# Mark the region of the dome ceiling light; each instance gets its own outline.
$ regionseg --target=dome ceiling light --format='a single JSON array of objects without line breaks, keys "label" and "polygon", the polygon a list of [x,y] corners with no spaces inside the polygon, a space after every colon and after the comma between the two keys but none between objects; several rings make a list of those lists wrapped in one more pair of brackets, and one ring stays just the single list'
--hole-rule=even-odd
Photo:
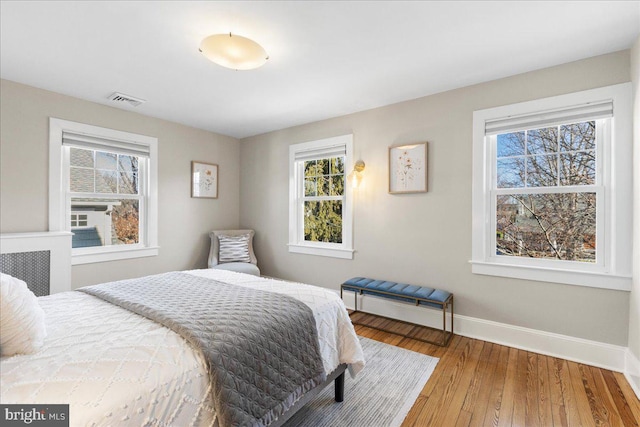
[{"label": "dome ceiling light", "polygon": [[265,64],[268,59],[268,55],[263,47],[251,39],[229,33],[230,34],[217,34],[209,36],[202,40],[199,51],[208,59],[215,63],[224,67],[236,70],[249,70],[257,68]]}]

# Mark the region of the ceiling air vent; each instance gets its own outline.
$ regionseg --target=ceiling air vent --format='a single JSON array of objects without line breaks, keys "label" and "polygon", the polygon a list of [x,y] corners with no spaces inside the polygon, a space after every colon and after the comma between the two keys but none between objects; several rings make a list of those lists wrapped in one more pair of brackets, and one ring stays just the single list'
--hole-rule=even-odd
[{"label": "ceiling air vent", "polygon": [[116,102],[124,102],[128,103],[133,106],[136,107],[147,101],[145,100],[128,95],[116,92],[114,93],[107,98],[110,100]]}]

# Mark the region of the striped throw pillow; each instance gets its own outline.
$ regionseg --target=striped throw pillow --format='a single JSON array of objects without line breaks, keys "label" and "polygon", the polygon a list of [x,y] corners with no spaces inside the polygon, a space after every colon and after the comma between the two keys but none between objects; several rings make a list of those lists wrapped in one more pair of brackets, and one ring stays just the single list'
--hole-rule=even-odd
[{"label": "striped throw pillow", "polygon": [[218,236],[219,242],[219,263],[240,262],[251,262],[249,251],[249,234],[236,236],[228,236],[222,235]]}]

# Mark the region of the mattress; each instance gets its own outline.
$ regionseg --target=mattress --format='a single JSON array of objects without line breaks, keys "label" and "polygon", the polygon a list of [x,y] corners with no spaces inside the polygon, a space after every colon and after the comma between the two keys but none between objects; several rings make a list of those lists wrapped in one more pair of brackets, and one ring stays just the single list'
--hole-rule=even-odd
[{"label": "mattress", "polygon": [[[79,292],[68,292],[38,298],[46,316],[48,336],[42,349],[35,354],[13,356],[0,360],[0,400],[4,403],[70,404],[70,420],[72,426],[112,426],[123,425],[194,426],[217,425],[215,412],[209,399],[209,380],[201,354],[174,332],[152,321],[87,294]],[[187,273],[242,286],[290,295],[311,307],[316,322],[323,365],[327,374],[336,369],[339,364],[347,363],[352,376],[365,366],[359,342],[342,301],[335,292],[314,286],[252,276],[223,270],[192,270]]]}]

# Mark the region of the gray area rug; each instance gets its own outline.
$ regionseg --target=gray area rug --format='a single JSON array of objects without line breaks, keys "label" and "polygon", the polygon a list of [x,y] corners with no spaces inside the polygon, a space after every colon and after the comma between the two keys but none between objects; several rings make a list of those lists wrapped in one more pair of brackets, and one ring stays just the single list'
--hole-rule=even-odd
[{"label": "gray area rug", "polygon": [[400,426],[435,368],[439,359],[408,350],[360,337],[365,357],[366,365],[354,380],[346,373],[344,402],[340,403],[335,402],[333,384],[327,387],[283,426],[288,427],[396,427]]}]

